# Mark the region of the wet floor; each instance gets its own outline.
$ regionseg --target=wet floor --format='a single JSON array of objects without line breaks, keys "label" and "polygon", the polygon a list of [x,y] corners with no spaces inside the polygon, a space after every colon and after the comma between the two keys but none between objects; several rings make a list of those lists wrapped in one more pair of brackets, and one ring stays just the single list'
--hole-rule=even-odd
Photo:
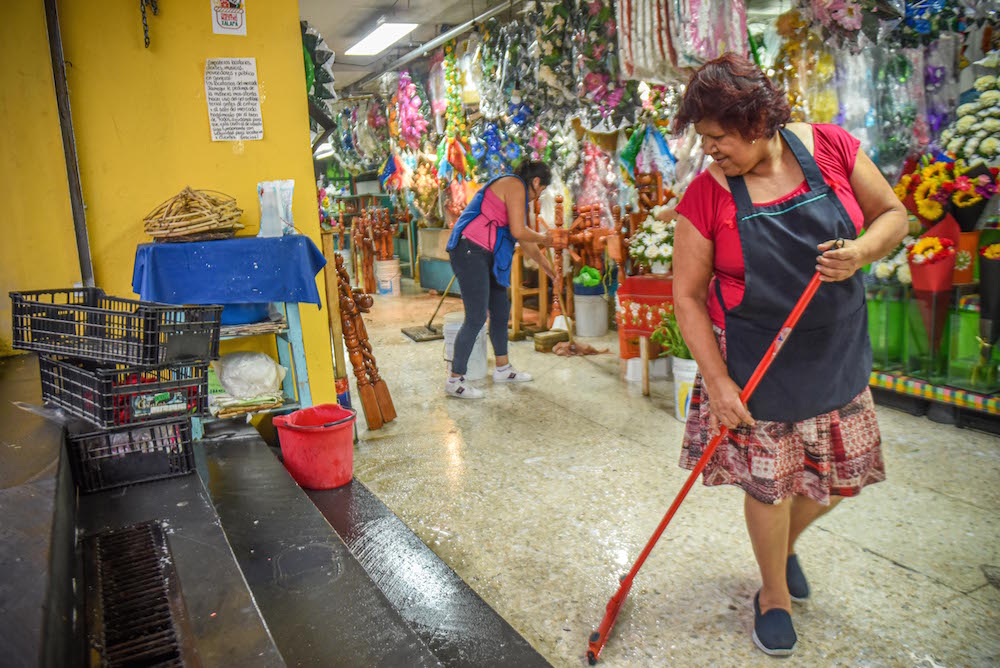
[{"label": "wet floor", "polygon": [[[355,475],[554,666],[585,666],[586,639],[602,618],[606,603],[687,476],[677,465],[683,426],[672,416],[672,389],[666,381],[653,381],[651,398],[621,379],[615,334],[590,343],[611,347],[611,355],[566,359],[535,352],[530,341],[511,344],[511,362],[535,376],[535,382],[517,387],[481,382],[488,396],[483,401],[463,401],[444,397],[443,342],[413,343],[398,330],[426,322],[437,301],[405,281],[403,298],[378,297],[366,321],[379,367],[391,390],[399,418],[376,432],[367,432],[359,418],[360,441],[355,454]],[[800,643],[794,657],[782,665],[904,666],[987,666],[1000,661],[1000,439],[879,408],[888,477],[820,520],[799,542],[799,557],[813,589],[813,600],[792,610]],[[741,666],[774,664],[751,643],[752,595],[760,585],[742,516],[742,493],[733,488],[705,488],[697,485],[639,574],[600,663],[605,666],[698,665]],[[460,300],[449,298],[439,315],[463,309]]]}]

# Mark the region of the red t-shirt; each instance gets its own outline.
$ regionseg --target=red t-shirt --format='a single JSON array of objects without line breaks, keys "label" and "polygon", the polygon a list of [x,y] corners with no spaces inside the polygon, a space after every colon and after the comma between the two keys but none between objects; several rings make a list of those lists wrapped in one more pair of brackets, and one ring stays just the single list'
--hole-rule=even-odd
[{"label": "red t-shirt", "polygon": [[[745,283],[742,249],[736,223],[737,212],[733,196],[706,170],[697,176],[688,187],[676,209],[677,213],[688,219],[705,238],[714,242],[714,280],[719,280],[726,305],[731,308],[739,304],[743,297]],[[850,183],[860,142],[839,126],[817,124],[812,126],[814,138],[814,157],[826,182],[833,188],[859,232],[864,224],[864,217]],[[715,326],[725,328],[724,313],[718,302],[714,285],[709,285],[708,311]],[[809,191],[804,180],[801,185],[787,195],[772,202],[753,203],[758,206],[772,206]]]}]

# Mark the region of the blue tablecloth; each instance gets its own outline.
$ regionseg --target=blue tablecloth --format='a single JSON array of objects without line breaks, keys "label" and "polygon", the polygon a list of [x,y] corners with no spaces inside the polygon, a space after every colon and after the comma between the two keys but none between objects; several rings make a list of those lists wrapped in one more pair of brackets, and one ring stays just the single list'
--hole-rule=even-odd
[{"label": "blue tablecloth", "polygon": [[133,278],[133,289],[141,299],[173,304],[256,304],[270,302],[303,302],[321,305],[315,277],[327,262],[321,252],[307,236],[293,235],[276,238],[261,238],[251,237],[202,242],[146,244],[137,246]]}]

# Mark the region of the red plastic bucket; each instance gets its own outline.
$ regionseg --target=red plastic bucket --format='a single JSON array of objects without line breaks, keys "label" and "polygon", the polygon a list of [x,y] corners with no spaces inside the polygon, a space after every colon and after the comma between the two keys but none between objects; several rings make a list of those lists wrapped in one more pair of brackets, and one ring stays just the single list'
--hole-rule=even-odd
[{"label": "red plastic bucket", "polygon": [[332,489],[345,485],[351,481],[353,474],[353,428],[357,411],[345,409],[335,404],[324,404],[273,417],[273,423],[277,430],[285,467],[300,486],[310,489]]}]

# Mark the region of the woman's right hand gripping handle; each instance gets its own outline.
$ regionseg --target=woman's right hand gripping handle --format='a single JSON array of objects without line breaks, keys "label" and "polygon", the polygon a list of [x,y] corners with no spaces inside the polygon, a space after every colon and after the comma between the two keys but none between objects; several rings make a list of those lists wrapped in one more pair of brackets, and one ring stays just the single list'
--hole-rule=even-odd
[{"label": "woman's right hand gripping handle", "polygon": [[741,388],[727,375],[711,382],[703,378],[709,397],[709,404],[712,424],[710,429],[714,433],[718,428],[718,423],[724,425],[731,431],[743,425],[752,426],[756,423],[740,396]]}]

